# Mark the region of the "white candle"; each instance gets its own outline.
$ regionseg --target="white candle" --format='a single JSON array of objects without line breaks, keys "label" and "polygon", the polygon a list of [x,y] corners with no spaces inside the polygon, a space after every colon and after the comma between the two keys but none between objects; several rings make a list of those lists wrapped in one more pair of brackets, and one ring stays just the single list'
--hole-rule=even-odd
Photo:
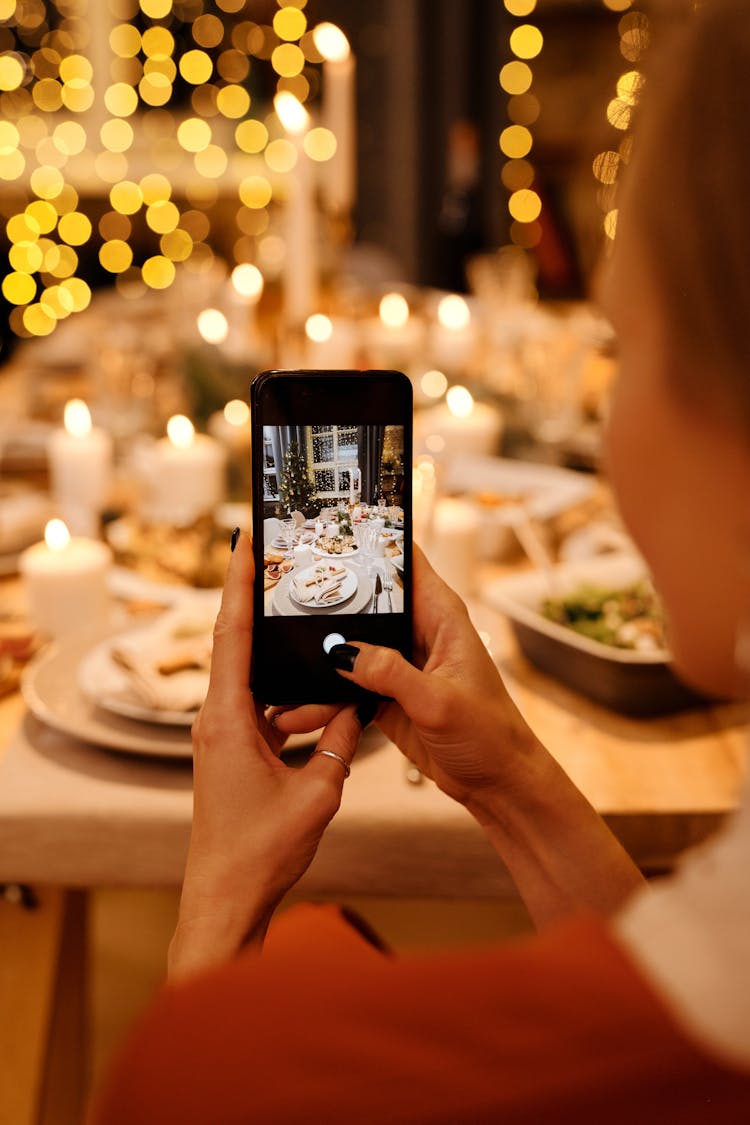
[{"label": "white candle", "polygon": [[466,502],[451,498],[437,500],[433,513],[426,546],[426,553],[432,565],[445,581],[463,597],[469,596],[475,588],[477,563],[477,539],[479,527],[479,518],[475,508]]},{"label": "white candle", "polygon": [[243,455],[248,453],[251,445],[251,432],[250,411],[247,403],[239,399],[229,400],[222,411],[217,411],[209,417],[207,427],[210,435],[226,447],[230,454],[238,454]]},{"label": "white candle", "polygon": [[365,325],[365,334],[370,362],[375,366],[407,368],[416,357],[423,345],[424,339],[424,327],[422,321],[412,315],[406,298],[401,294],[393,292],[385,295],[380,301],[378,317],[369,319]]},{"label": "white candle", "polygon": [[437,311],[437,322],[431,326],[429,337],[429,353],[433,361],[443,368],[450,370],[464,368],[475,352],[478,338],[477,329],[468,304],[464,298],[457,294],[448,294],[440,300]]},{"label": "white candle", "polygon": [[147,486],[149,493],[145,515],[150,521],[185,526],[193,522],[200,516],[210,512],[224,499],[226,452],[218,441],[204,434],[196,434],[192,422],[183,415],[174,415],[167,424],[167,437],[157,441],[146,457]]},{"label": "white candle", "polygon": [[336,152],[325,167],[323,184],[325,205],[328,212],[335,215],[347,215],[354,205],[356,193],[356,63],[345,34],[334,24],[326,22],[318,25],[313,32],[314,43],[324,60],[322,110],[324,125],[334,134],[337,143]]},{"label": "white candle", "polygon": [[444,403],[420,412],[415,420],[415,446],[417,453],[426,452],[444,460],[464,454],[497,454],[502,430],[502,417],[498,409],[487,404],[476,403],[468,390],[462,386],[456,385],[449,389]]},{"label": "white candle", "polygon": [[50,520],[45,530],[45,541],[35,544],[22,553],[19,565],[30,617],[41,633],[57,638],[97,623],[105,624],[110,610],[110,604],[106,584],[107,573],[112,561],[111,550],[100,541],[79,537],[72,538],[63,520]]},{"label": "white candle", "polygon": [[304,152],[303,137],[309,125],[309,114],[296,97],[286,90],[274,96],[274,106],[278,117],[296,149],[297,159],[293,172],[288,179],[288,195],[285,212],[286,244],[283,272],[284,315],[287,322],[293,325],[301,325],[314,309],[317,296],[317,268],[316,225],[313,176],[311,162]]},{"label": "white candle", "polygon": [[305,323],[305,366],[314,369],[347,369],[356,367],[359,356],[359,338],[358,327],[355,321],[342,318],[330,318],[323,314],[317,313],[308,317]]},{"label": "white candle", "polygon": [[92,427],[90,413],[86,404],[81,399],[73,399],[66,404],[64,412],[64,428],[55,430],[50,438],[48,449],[51,489],[55,505],[73,533],[91,536],[97,532],[99,516],[112,484],[113,443],[111,435],[98,427]]},{"label": "white candle", "polygon": [[252,263],[242,263],[233,269],[226,291],[226,315],[228,330],[223,350],[233,358],[242,359],[251,354],[256,354],[262,343],[257,329],[256,307],[262,296],[264,288],[264,279],[260,270]]}]

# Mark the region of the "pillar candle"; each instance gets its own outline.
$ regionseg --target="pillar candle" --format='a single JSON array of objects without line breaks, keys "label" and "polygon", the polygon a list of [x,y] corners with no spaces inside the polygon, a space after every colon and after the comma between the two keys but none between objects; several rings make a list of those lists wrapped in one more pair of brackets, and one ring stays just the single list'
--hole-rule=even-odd
[{"label": "pillar candle", "polygon": [[35,544],[21,554],[19,565],[30,617],[39,631],[55,639],[86,627],[106,622],[111,608],[105,580],[113,558],[110,549],[100,541],[82,537],[71,537],[63,520],[50,520],[45,530],[45,541]]},{"label": "pillar candle", "polygon": [[318,25],[313,32],[315,46],[323,57],[323,80],[322,109],[324,125],[334,134],[337,144],[336,152],[325,168],[323,184],[323,192],[327,212],[336,215],[347,215],[354,205],[356,193],[356,63],[345,34],[334,24],[326,22]]},{"label": "pillar candle", "polygon": [[99,515],[105,504],[112,482],[113,444],[111,435],[98,427],[92,427],[90,413],[85,402],[74,398],[66,404],[64,412],[64,427],[54,431],[49,439],[48,450],[51,490],[55,506],[73,533],[92,536],[98,528]]},{"label": "pillar candle", "polygon": [[224,499],[225,485],[226,452],[219,442],[204,434],[196,434],[192,423],[183,415],[174,415],[167,424],[167,437],[156,442],[146,457],[144,469],[148,494],[145,516],[151,521],[186,527],[200,516],[210,512]]}]

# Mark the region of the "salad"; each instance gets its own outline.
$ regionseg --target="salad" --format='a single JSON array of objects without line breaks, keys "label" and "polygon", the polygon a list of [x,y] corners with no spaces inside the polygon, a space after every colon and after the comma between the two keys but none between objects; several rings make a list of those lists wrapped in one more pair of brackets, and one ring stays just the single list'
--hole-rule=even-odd
[{"label": "salad", "polygon": [[658,651],[667,648],[663,608],[649,580],[643,579],[620,589],[610,589],[584,584],[565,597],[545,599],[541,608],[542,614],[550,620],[566,626],[591,639],[607,645],[640,651]]}]

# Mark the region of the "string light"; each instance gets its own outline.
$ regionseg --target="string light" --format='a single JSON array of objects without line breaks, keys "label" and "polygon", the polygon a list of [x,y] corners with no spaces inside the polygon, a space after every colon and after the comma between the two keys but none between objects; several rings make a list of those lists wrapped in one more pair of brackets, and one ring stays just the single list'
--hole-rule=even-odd
[{"label": "string light", "polygon": [[[0,288],[11,306],[10,329],[20,335],[47,335],[63,319],[89,305],[91,289],[79,275],[81,250],[90,247],[126,298],[171,285],[178,267],[201,273],[210,268],[214,255],[208,243],[220,179],[236,170],[237,193],[235,261],[264,260],[277,272],[281,242],[267,232],[276,176],[288,174],[297,161],[297,149],[280,131],[276,115],[261,119],[247,83],[254,67],[263,64],[275,83],[277,93],[292,96],[301,107],[320,90],[318,69],[323,60],[307,27],[306,0],[278,0],[268,25],[248,18],[248,0],[94,0],[107,14],[108,69],[98,70],[95,90],[85,3],[80,0],[0,0],[0,183],[12,187],[0,197],[0,214],[10,245],[6,269],[0,272]],[[105,211],[94,223],[79,202],[75,186],[95,174],[104,185]],[[336,152],[336,136],[317,126],[304,134],[304,151],[312,161],[328,161]],[[156,171],[139,180],[137,169],[143,159]],[[184,198],[174,199],[172,185],[184,181]]]},{"label": "string light", "polygon": [[599,185],[597,197],[602,216],[602,225],[606,239],[612,244],[616,236],[618,213],[616,202],[616,187],[621,168],[628,163],[632,142],[629,132],[633,110],[637,104],[643,85],[643,74],[631,64],[638,64],[650,44],[651,30],[649,18],[644,12],[633,10],[633,0],[603,0],[604,7],[615,13],[623,13],[618,22],[620,41],[620,53],[629,66],[617,79],[615,85],[615,96],[610,99],[606,108],[607,121],[617,133],[612,147],[597,154],[593,162],[593,174]]},{"label": "string light", "polygon": [[533,76],[531,61],[537,59],[543,48],[543,36],[541,30],[527,19],[536,9],[536,0],[504,0],[504,6],[509,15],[524,21],[513,27],[509,36],[509,48],[514,57],[501,68],[499,75],[500,86],[508,96],[507,113],[511,123],[501,131],[498,147],[505,158],[501,171],[501,179],[509,194],[507,206],[511,218],[510,237],[512,242],[525,249],[534,248],[541,236],[540,216],[542,209],[541,196],[534,190],[535,170],[529,157],[533,149],[533,135],[531,127],[537,119],[540,108],[538,100],[531,91]]}]

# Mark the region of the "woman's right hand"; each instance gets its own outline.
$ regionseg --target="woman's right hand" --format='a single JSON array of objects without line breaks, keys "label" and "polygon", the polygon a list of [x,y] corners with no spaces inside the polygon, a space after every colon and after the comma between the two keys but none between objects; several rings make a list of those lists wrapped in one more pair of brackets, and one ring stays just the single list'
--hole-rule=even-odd
[{"label": "woman's right hand", "polygon": [[336,647],[330,654],[343,676],[382,696],[392,697],[377,710],[377,725],[423,773],[433,779],[444,792],[464,804],[481,797],[482,793],[512,786],[520,768],[525,771],[528,752],[540,746],[510,698],[487,649],[471,623],[464,603],[441,579],[418,548],[414,548],[415,667],[394,650],[361,643]]}]

